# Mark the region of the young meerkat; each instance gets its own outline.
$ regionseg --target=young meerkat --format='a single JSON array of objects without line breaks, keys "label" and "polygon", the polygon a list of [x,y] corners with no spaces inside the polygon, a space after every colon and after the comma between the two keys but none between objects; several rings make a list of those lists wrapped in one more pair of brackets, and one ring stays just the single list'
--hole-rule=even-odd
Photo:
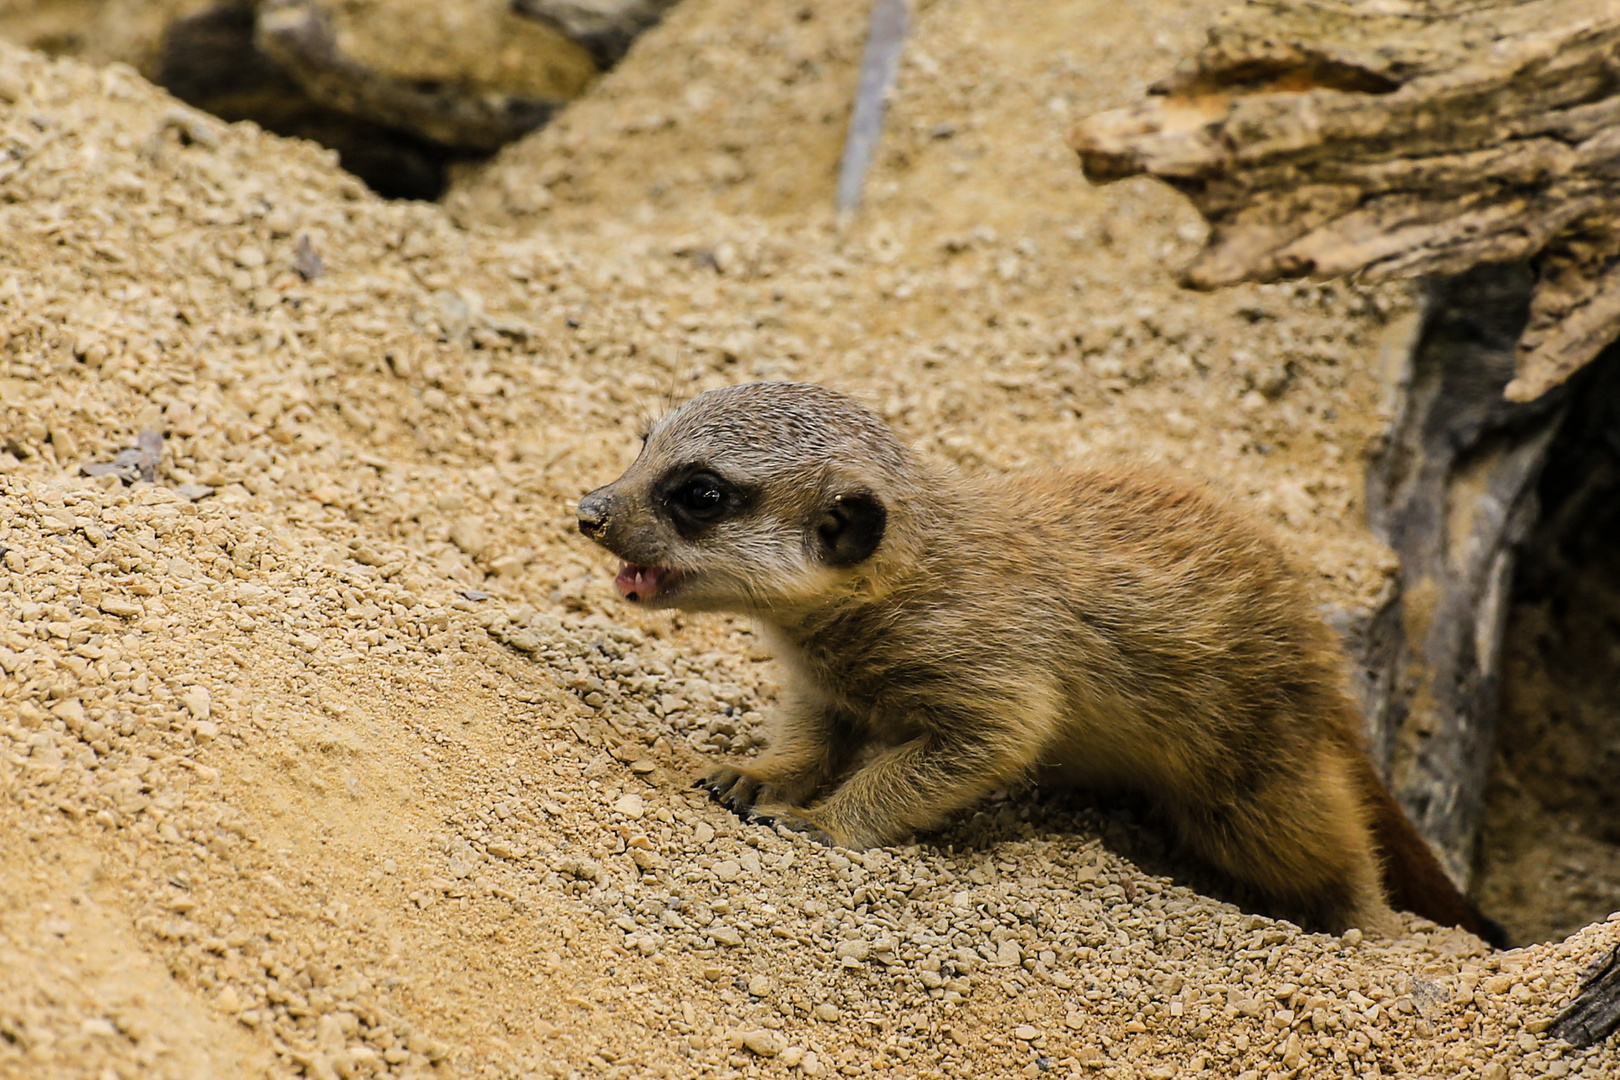
[{"label": "young meerkat", "polygon": [[1031,779],[1146,795],[1183,840],[1256,905],[1322,930],[1380,924],[1389,900],[1438,922],[1490,933],[1382,786],[1366,757],[1332,637],[1278,547],[1248,519],[1199,486],[1134,468],[1108,467],[969,479],[920,458],[853,398],[816,385],[765,381],[706,391],[653,423],[625,475],[580,499],[579,529],[624,561],[615,582],[622,596],[644,606],[741,613],[756,618],[788,676],[766,752],[751,762],[716,766],[698,782],[734,811],[852,849],[890,844],[937,826],[997,788]]}]

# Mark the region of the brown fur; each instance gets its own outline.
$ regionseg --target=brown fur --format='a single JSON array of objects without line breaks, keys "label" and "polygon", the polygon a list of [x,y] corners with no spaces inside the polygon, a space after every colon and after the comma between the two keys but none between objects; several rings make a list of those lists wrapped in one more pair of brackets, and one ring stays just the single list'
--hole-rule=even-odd
[{"label": "brown fur", "polygon": [[1472,914],[1372,773],[1359,740],[1334,641],[1278,548],[1243,515],[1195,484],[1120,466],[970,480],[920,460],[876,418],[844,395],[804,384],[761,383],[706,392],[652,426],[642,454],[622,478],[580,501],[581,529],[627,561],[620,588],[644,603],[747,613],[761,622],[790,678],[767,753],[750,763],[717,767],[702,781],[727,804],[854,849],[889,843],[938,826],[997,787],[1032,778],[1147,795],[1189,845],[1263,908],[1334,931],[1378,921],[1386,911],[1377,846],[1419,889],[1396,883],[1392,895],[1425,915],[1462,924]]}]

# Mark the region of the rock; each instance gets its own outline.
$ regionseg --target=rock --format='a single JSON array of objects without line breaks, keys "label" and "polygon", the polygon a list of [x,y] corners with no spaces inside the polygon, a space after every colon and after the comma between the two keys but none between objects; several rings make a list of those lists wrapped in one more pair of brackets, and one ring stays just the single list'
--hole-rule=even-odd
[{"label": "rock", "polygon": [[[514,16],[500,0],[477,0],[454,7],[422,0],[395,0],[386,19],[370,13],[363,7],[309,0],[275,0],[260,7],[253,44],[282,67],[311,99],[331,110],[403,130],[446,146],[489,152],[543,123],[562,102],[574,96],[597,71],[589,55],[560,32]],[[512,48],[522,49],[527,62],[518,66],[500,63]]]},{"label": "rock", "polygon": [[601,68],[608,68],[619,61],[639,34],[658,22],[675,0],[622,0],[607,4],[585,0],[512,0],[513,11],[559,30],[588,50]]},{"label": "rock", "polygon": [[736,881],[741,873],[742,867],[738,861],[727,859],[714,864],[712,871],[718,880],[725,883],[732,883]]},{"label": "rock", "polygon": [[464,517],[457,520],[450,528],[449,537],[454,544],[470,557],[477,559],[482,558],[488,551],[490,540],[487,532],[481,524],[474,519]]},{"label": "rock", "polygon": [[51,710],[56,716],[62,719],[70,731],[78,733],[88,721],[81,702],[76,698],[67,698],[55,704]]},{"label": "rock", "polygon": [[330,1054],[340,1053],[346,1050],[347,1044],[341,1020],[334,1014],[329,1013],[321,1016],[317,1022],[317,1047]]},{"label": "rock", "polygon": [[329,1052],[317,1051],[304,1058],[304,1071],[311,1080],[342,1080],[333,1063],[332,1056]]},{"label": "rock", "polygon": [[0,69],[0,103],[13,104],[22,100],[28,94],[28,87],[21,73],[6,69]]},{"label": "rock", "polygon": [[181,701],[187,710],[196,720],[203,721],[210,719],[211,715],[212,700],[210,692],[204,687],[191,687],[181,695]]},{"label": "rock", "polygon": [[835,955],[842,959],[846,958],[861,961],[867,960],[871,952],[871,943],[862,938],[841,941],[835,948]]},{"label": "rock", "polygon": [[645,812],[645,805],[640,795],[629,793],[621,796],[613,805],[613,809],[618,813],[635,820],[642,818]]},{"label": "rock", "polygon": [[113,596],[103,596],[98,606],[105,613],[121,618],[135,618],[144,614],[144,608],[138,603],[129,599]]},{"label": "rock", "polygon": [[763,1028],[749,1031],[742,1035],[742,1045],[754,1054],[764,1057],[775,1057],[783,1051],[783,1044],[779,1037],[772,1031]]}]

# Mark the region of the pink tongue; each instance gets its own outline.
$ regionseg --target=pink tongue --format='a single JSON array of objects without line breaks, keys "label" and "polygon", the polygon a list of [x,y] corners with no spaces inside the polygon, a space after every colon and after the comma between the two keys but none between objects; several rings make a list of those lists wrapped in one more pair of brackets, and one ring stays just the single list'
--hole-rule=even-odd
[{"label": "pink tongue", "polygon": [[633,600],[646,600],[656,595],[663,574],[657,567],[648,567],[625,563],[621,567],[616,578],[616,586],[621,595]]}]

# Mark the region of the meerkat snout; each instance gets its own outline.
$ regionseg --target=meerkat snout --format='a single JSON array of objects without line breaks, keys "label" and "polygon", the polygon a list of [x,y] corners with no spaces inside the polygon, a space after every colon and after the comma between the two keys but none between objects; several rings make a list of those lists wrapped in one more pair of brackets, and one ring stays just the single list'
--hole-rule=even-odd
[{"label": "meerkat snout", "polygon": [[576,514],[579,531],[588,537],[597,537],[606,525],[609,510],[610,498],[604,494],[605,489],[598,489],[581,498],[578,504]]}]

